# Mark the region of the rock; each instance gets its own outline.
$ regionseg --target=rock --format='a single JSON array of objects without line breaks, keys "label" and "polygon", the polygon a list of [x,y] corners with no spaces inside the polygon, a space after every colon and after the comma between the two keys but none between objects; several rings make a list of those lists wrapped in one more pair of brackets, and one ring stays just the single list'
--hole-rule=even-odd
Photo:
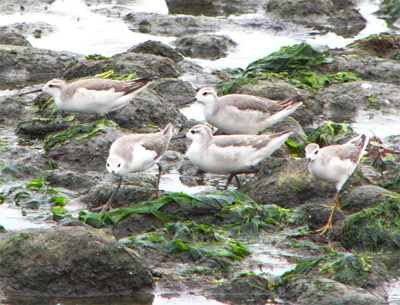
[{"label": "rock", "polygon": [[118,75],[137,73],[138,77],[143,77],[156,74],[160,77],[178,77],[180,74],[175,63],[169,58],[148,54],[141,54],[129,52],[124,52],[126,53],[117,54],[108,59],[96,60],[83,60],[77,63],[66,70],[63,76],[67,79],[74,79],[84,77],[92,76],[111,70],[113,70],[115,74],[120,74]]},{"label": "rock", "polygon": [[45,147],[47,154],[56,168],[80,171],[91,171],[104,172],[106,159],[108,155],[108,151],[111,144],[115,139],[124,134],[122,131],[112,127],[108,127],[105,122],[101,120],[91,123],[74,125],[69,129],[61,133],[53,135],[47,138],[45,143]]},{"label": "rock", "polygon": [[87,172],[81,173],[73,171],[65,170],[56,169],[52,170],[45,171],[44,179],[49,182],[52,186],[57,188],[60,187],[65,188],[71,190],[87,190],[91,187],[95,185],[101,178],[97,172]]},{"label": "rock", "polygon": [[150,85],[150,88],[155,91],[160,95],[161,99],[164,103],[168,103],[171,106],[175,106],[178,110],[177,104],[187,101],[191,99],[195,96],[196,92],[193,88],[189,82],[184,81],[177,79],[170,78],[168,79],[164,78],[156,81]]},{"label": "rock", "polygon": [[255,0],[248,1],[244,2],[239,0],[235,0],[231,1],[227,0],[220,0],[216,1],[202,0],[198,1],[194,0],[168,0],[166,1],[168,8],[170,14],[182,14],[198,16],[200,15],[213,16],[218,16],[222,15],[226,16],[234,14],[240,15],[247,14],[256,13],[261,6],[259,1]]},{"label": "rock", "polygon": [[0,287],[6,294],[30,296],[53,297],[87,297],[113,295],[128,295],[153,289],[154,284],[150,270],[145,266],[143,261],[136,253],[120,244],[103,233],[92,229],[76,227],[61,227],[44,230],[34,230],[12,233],[0,234],[0,269],[2,276],[0,280]]},{"label": "rock", "polygon": [[143,33],[155,35],[180,37],[186,35],[209,32],[210,30],[215,31],[219,30],[224,21],[218,20],[214,18],[205,17],[179,16],[173,16],[150,13],[138,13],[130,13],[124,16],[124,20],[131,25],[129,29],[133,31]]},{"label": "rock", "polygon": [[31,46],[31,45],[27,39],[22,35],[11,30],[10,28],[6,27],[0,27],[0,44],[8,45],[21,46]]},{"label": "rock", "polygon": [[33,118],[37,115],[36,110],[31,107],[23,100],[17,96],[13,95],[14,96],[8,96],[0,97],[0,123],[10,125],[17,127],[21,123],[21,119],[27,120],[27,121]]},{"label": "rock", "polygon": [[[156,174],[150,181],[150,177],[148,173],[132,174],[124,178],[124,179],[120,189],[119,189],[114,198],[112,208],[115,209],[132,205],[139,202],[153,200],[157,199],[155,193]],[[90,189],[89,193],[81,198],[82,201],[88,204],[89,209],[100,207],[106,203],[117,186],[117,181],[112,182],[108,180],[106,181],[110,182],[106,185],[98,184]]]},{"label": "rock", "polygon": [[[137,96],[134,101],[134,105],[129,104],[122,109],[111,113],[113,119],[121,128],[133,129],[137,132],[156,132],[158,131],[157,127],[163,128],[170,122],[178,128],[187,120],[179,111],[175,104],[169,101],[176,92],[171,91],[178,86],[169,86],[170,81],[166,80],[166,87],[160,90],[160,86],[164,83],[163,79],[155,84],[157,89],[161,92],[162,96],[151,90],[152,89],[146,89]],[[163,99],[164,96],[169,98]],[[150,88],[154,85],[150,84]]]},{"label": "rock", "polygon": [[366,185],[364,186],[356,187],[350,191],[346,198],[342,203],[341,208],[344,210],[349,211],[353,213],[358,212],[364,209],[373,207],[380,203],[390,199],[398,199],[400,195],[394,192],[389,191],[381,187],[376,186],[372,185]]},{"label": "rock", "polygon": [[358,251],[397,251],[400,247],[400,235],[397,233],[400,228],[399,214],[400,215],[400,198],[389,198],[370,208],[361,210],[361,211],[350,216],[345,224],[343,228],[341,242],[342,246],[348,249],[354,249]]},{"label": "rock", "polygon": [[281,297],[294,303],[300,305],[312,304],[329,305],[331,304],[342,305],[350,304],[355,305],[383,305],[387,303],[384,297],[368,291],[359,288],[348,286],[332,280],[315,277],[311,279],[300,278],[287,285],[280,294]]},{"label": "rock", "polygon": [[24,13],[34,11],[38,12],[41,11],[46,10],[48,5],[52,4],[56,0],[47,0],[43,1],[29,0],[17,1],[9,0],[5,0],[0,2],[0,10],[3,14]]},{"label": "rock", "polygon": [[177,50],[185,56],[195,58],[209,59],[214,60],[228,56],[227,55],[229,50],[236,46],[236,44],[233,40],[228,37],[224,35],[219,35],[201,34],[203,35],[189,36],[185,36],[178,39],[172,42],[176,47]]},{"label": "rock", "polygon": [[335,190],[333,185],[314,180],[311,175],[304,171],[305,160],[300,160],[271,157],[262,165],[264,165],[261,170],[254,179],[242,186],[241,191],[245,193],[258,203],[265,204],[273,203],[285,208],[292,208],[300,205],[306,202],[319,202],[332,203],[333,201]]},{"label": "rock", "polygon": [[56,119],[52,120],[46,120],[32,120],[20,122],[16,131],[17,134],[24,137],[28,137],[34,139],[40,138],[44,139],[48,135],[51,133],[55,133],[66,129],[72,125],[69,121]]},{"label": "rock", "polygon": [[80,56],[78,55],[66,52],[58,52],[41,49],[37,49],[28,47],[23,47],[13,46],[15,47],[2,46],[0,49],[0,69],[2,72],[0,76],[0,86],[4,89],[20,88],[29,85],[41,83],[57,77],[60,78],[64,70],[69,66],[73,65]]},{"label": "rock", "polygon": [[229,280],[219,285],[213,287],[207,288],[203,291],[206,297],[215,299],[221,302],[231,304],[264,304],[271,296],[271,284],[264,278],[258,275],[242,274],[232,280]]},{"label": "rock", "polygon": [[148,40],[148,41],[141,43],[130,48],[127,52],[141,53],[146,54],[151,54],[155,55],[169,58],[175,62],[178,62],[183,60],[183,56],[178,52],[171,47],[162,43],[158,41]]},{"label": "rock", "polygon": [[[54,31],[54,27],[50,24],[45,22],[24,22],[20,23],[16,23],[5,26],[2,28],[6,28],[7,30],[17,34],[22,35],[25,37],[28,36],[32,36],[37,39],[41,38],[43,34],[44,35],[46,36]],[[30,42],[26,45],[31,46]]]},{"label": "rock", "polygon": [[350,0],[332,2],[327,0],[317,0],[312,2],[305,0],[297,0],[293,1],[289,0],[282,1],[270,0],[263,6],[268,14],[275,14],[285,20],[315,29],[325,31],[327,32],[332,31],[345,37],[355,37],[366,25],[366,21],[359,12],[354,9],[355,3]]}]

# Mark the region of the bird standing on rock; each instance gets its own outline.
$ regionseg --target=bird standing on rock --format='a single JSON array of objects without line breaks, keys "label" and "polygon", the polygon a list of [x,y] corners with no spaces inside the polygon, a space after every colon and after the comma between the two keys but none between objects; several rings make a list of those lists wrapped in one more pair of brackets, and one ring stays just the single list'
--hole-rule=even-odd
[{"label": "bird standing on rock", "polygon": [[105,115],[110,112],[121,108],[129,102],[142,90],[155,79],[155,75],[133,80],[123,81],[117,80],[96,78],[80,80],[70,83],[60,79],[53,79],[47,82],[42,88],[20,94],[23,95],[38,92],[44,92],[54,97],[56,105],[61,109],[68,112],[76,112],[92,114]]},{"label": "bird standing on rock", "polygon": [[159,186],[162,170],[162,168],[159,162],[161,158],[167,149],[174,131],[174,127],[170,122],[163,130],[157,133],[147,134],[134,134],[122,136],[115,140],[111,145],[106,165],[108,172],[112,174],[120,177],[118,185],[100,213],[104,213],[107,209],[111,207],[112,201],[122,182],[123,176],[129,173],[140,172],[149,168],[156,164],[158,165],[159,171],[155,189],[157,197],[159,197]]},{"label": "bird standing on rock", "polygon": [[234,176],[240,188],[240,184],[236,174],[253,172],[252,167],[256,165],[264,159],[268,157],[286,141],[293,132],[292,130],[286,131],[271,135],[223,135],[213,136],[210,128],[202,124],[193,126],[186,135],[192,142],[186,153],[191,162],[204,171],[221,174],[230,174],[224,189],[228,189],[227,188]]},{"label": "bird standing on rock", "polygon": [[332,211],[326,225],[317,230],[320,234],[324,234],[328,230],[332,228],[332,219],[335,209],[340,209],[339,198],[339,192],[347,180],[352,174],[361,159],[369,141],[368,136],[362,134],[341,145],[332,145],[321,148],[315,143],[308,144],[305,148],[305,155],[307,160],[306,167],[313,177],[317,179],[335,184],[336,191],[334,203],[331,207]]},{"label": "bird standing on rock", "polygon": [[280,121],[291,114],[300,106],[305,99],[303,96],[299,95],[280,102],[276,102],[269,99],[260,97],[243,94],[229,94],[224,96],[218,97],[214,88],[210,87],[203,87],[197,92],[196,97],[179,105],[184,105],[196,101],[203,105],[205,119],[212,125],[216,127],[225,134],[258,134],[267,128]]}]

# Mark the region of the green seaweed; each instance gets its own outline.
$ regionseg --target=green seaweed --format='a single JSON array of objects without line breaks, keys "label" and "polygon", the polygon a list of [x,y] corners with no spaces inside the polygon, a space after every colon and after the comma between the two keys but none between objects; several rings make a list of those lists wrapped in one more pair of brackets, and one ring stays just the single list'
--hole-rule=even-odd
[{"label": "green seaweed", "polygon": [[193,221],[184,221],[169,224],[164,228],[157,229],[156,231],[144,233],[139,235],[130,237],[127,242],[128,246],[133,247],[141,246],[151,248],[166,254],[173,254],[179,256],[184,255],[185,258],[195,261],[202,259],[210,259],[216,261],[221,265],[225,267],[235,261],[240,261],[251,252],[241,243],[230,238],[227,233],[215,226],[200,224]]},{"label": "green seaweed", "polygon": [[312,130],[304,141],[298,144],[291,140],[286,140],[286,145],[290,154],[294,157],[304,157],[304,148],[310,143],[317,143],[321,147],[327,146],[332,144],[341,143],[345,141],[350,139],[354,134],[352,129],[350,125],[343,123],[327,122],[322,125]]},{"label": "green seaweed", "polygon": [[59,144],[67,143],[72,140],[74,141],[79,140],[85,139],[108,127],[115,127],[118,125],[112,121],[102,119],[97,121],[89,123],[80,124],[74,125],[62,132],[54,135],[49,135],[44,142],[44,147],[47,153],[55,146]]},{"label": "green seaweed", "polygon": [[400,199],[395,198],[391,198],[371,208],[365,209],[350,216],[347,222],[343,228],[343,237],[340,243],[347,249],[351,249],[373,251],[391,251],[400,249]]},{"label": "green seaweed", "polygon": [[145,214],[152,215],[160,220],[165,224],[182,220],[181,216],[176,215],[161,211],[161,209],[169,204],[177,204],[182,211],[192,211],[208,209],[212,212],[213,217],[209,218],[209,224],[217,224],[222,228],[229,231],[232,236],[248,235],[253,236],[257,236],[261,229],[270,228],[281,228],[283,223],[290,224],[294,224],[292,217],[293,212],[279,207],[275,205],[270,205],[262,206],[255,203],[252,199],[245,195],[235,191],[226,191],[221,193],[202,195],[189,195],[182,193],[173,193],[166,196],[155,201],[144,202],[138,203],[130,207],[119,209],[103,214],[91,213],[84,211],[81,212],[79,217],[82,222],[89,224],[95,227],[101,227],[107,225],[115,225],[132,214]]},{"label": "green seaweed", "polygon": [[114,70],[109,70],[107,71],[96,75],[94,76],[98,78],[109,79],[123,80],[125,81],[129,80],[133,80],[137,78],[137,76],[136,72],[129,74],[120,75],[115,73]]},{"label": "green seaweed", "polygon": [[282,79],[301,87],[305,85],[309,88],[315,90],[329,86],[333,84],[356,81],[358,78],[353,72],[341,72],[334,74],[328,74],[322,75],[312,71],[307,71],[312,67],[332,63],[333,60],[327,58],[327,54],[314,49],[308,44],[302,43],[291,46],[280,47],[280,50],[249,64],[245,70],[236,69],[231,71],[232,80],[223,90],[224,94],[235,92],[239,85],[249,83],[255,84],[260,80],[267,79],[271,80],[278,79]]},{"label": "green seaweed", "polygon": [[101,60],[106,60],[109,58],[100,54],[89,54],[91,55],[86,55],[85,58],[87,60],[92,60],[96,61]]}]

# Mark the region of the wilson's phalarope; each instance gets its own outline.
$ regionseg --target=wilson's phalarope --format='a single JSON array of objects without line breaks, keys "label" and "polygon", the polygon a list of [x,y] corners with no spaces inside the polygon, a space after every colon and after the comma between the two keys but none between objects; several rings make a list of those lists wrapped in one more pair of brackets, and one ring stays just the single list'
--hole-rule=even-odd
[{"label": "wilson's phalarope", "polygon": [[80,80],[70,83],[60,79],[55,79],[48,81],[42,88],[19,94],[23,95],[42,91],[54,97],[56,105],[63,110],[69,112],[76,112],[103,115],[123,107],[135,97],[142,90],[155,79],[155,75],[134,80],[124,81],[97,78]]},{"label": "wilson's phalarope", "polygon": [[117,139],[112,143],[106,165],[108,172],[114,175],[120,176],[119,182],[117,187],[114,191],[100,213],[104,213],[111,206],[113,198],[120,187],[122,182],[123,176],[129,173],[144,171],[156,164],[158,165],[159,171],[155,189],[157,197],[159,197],[159,185],[162,169],[159,161],[167,149],[175,128],[170,122],[163,130],[157,133],[149,134],[134,134],[122,136]]},{"label": "wilson's phalarope", "polygon": [[214,88],[210,87],[203,87],[197,93],[195,98],[183,103],[178,106],[187,104],[191,102],[196,101],[203,104],[204,115],[206,120],[212,125],[216,127],[224,133],[231,134],[257,134],[288,116],[296,110],[304,102],[304,97],[300,95],[294,97],[280,102],[276,102],[265,98],[242,94],[229,94],[224,96],[218,97]]},{"label": "wilson's phalarope", "polygon": [[225,187],[226,189],[234,176],[240,187],[240,184],[236,174],[252,172],[251,168],[269,156],[284,143],[293,132],[292,130],[270,135],[225,135],[213,136],[210,128],[202,123],[191,128],[186,135],[192,142],[186,153],[191,162],[204,171],[221,174],[230,174]]},{"label": "wilson's phalarope", "polygon": [[335,209],[340,209],[339,198],[339,192],[349,177],[350,177],[357,166],[367,146],[369,139],[366,135],[360,135],[341,145],[332,145],[320,148],[318,144],[313,143],[309,144],[305,147],[305,155],[307,159],[306,167],[313,177],[317,179],[335,184],[336,191],[334,203],[332,206],[332,211],[326,225],[317,230],[324,234],[327,230],[332,228],[332,219]]}]

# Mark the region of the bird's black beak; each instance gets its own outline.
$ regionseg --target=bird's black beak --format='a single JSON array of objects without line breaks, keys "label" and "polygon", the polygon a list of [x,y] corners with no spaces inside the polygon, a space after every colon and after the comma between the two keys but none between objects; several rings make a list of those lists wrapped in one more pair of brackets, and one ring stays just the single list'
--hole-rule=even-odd
[{"label": "bird's black beak", "polygon": [[33,93],[41,92],[42,90],[42,88],[38,88],[40,89],[36,89],[31,91],[25,92],[18,94],[18,96],[21,96]]},{"label": "bird's black beak", "polygon": [[196,98],[197,97],[193,98],[187,101],[177,104],[177,106],[180,106],[188,104],[193,102],[197,100]]},{"label": "bird's black beak", "polygon": [[182,136],[172,137],[171,140],[178,140],[179,139],[186,138],[186,135],[180,135]]},{"label": "bird's black beak", "polygon": [[311,161],[311,159],[307,158],[306,161],[305,168],[304,166],[304,171],[307,171],[308,170],[308,166]]}]

